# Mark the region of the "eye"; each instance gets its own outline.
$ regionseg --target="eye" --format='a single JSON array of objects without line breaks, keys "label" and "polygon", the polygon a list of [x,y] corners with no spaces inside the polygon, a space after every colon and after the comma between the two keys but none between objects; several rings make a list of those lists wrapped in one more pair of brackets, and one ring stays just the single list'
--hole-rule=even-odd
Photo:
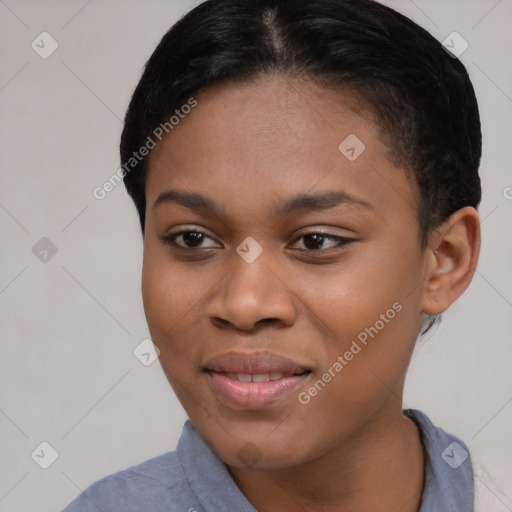
[{"label": "eye", "polygon": [[[296,240],[297,242],[303,239],[303,248],[299,247],[300,250],[317,251],[340,248],[354,241],[353,239],[320,232],[311,232],[303,235]],[[325,241],[330,241],[330,246],[325,246]]]},{"label": "eye", "polygon": [[[209,248],[219,246],[216,242],[204,232],[197,230],[183,230],[181,231],[160,237],[160,238],[165,244],[172,245],[180,249],[196,249]],[[203,245],[206,240],[212,241],[214,245]]]},{"label": "eye", "polygon": [[[177,249],[187,250],[202,249],[209,249],[219,247],[219,244],[211,237],[202,231],[195,229],[193,230],[183,230],[160,237],[163,243],[174,246]],[[354,241],[353,239],[320,232],[312,232],[303,235],[296,239],[295,244],[302,240],[303,247],[298,247],[299,250],[310,252],[315,251],[328,251],[332,249],[340,248]]]}]

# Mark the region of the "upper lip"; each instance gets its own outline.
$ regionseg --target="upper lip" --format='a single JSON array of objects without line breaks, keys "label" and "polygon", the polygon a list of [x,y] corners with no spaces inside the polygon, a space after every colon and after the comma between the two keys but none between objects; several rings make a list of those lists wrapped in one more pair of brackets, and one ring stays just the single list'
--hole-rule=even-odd
[{"label": "upper lip", "polygon": [[282,356],[269,352],[255,352],[251,353],[241,352],[227,352],[214,357],[210,359],[206,366],[206,370],[221,373],[254,374],[276,373],[299,374],[311,371],[307,366],[300,364]]}]

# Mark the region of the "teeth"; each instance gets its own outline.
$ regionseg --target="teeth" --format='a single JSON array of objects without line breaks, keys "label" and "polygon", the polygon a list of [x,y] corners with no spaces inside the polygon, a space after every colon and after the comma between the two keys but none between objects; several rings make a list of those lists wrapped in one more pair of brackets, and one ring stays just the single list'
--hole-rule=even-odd
[{"label": "teeth", "polygon": [[252,377],[252,381],[255,382],[267,382],[271,379],[270,378],[269,374],[253,374]]},{"label": "teeth", "polygon": [[233,380],[237,380],[241,382],[256,382],[254,383],[273,381],[278,380],[282,378],[284,374],[280,372],[269,372],[271,373],[257,374],[242,374],[228,373],[227,376]]}]

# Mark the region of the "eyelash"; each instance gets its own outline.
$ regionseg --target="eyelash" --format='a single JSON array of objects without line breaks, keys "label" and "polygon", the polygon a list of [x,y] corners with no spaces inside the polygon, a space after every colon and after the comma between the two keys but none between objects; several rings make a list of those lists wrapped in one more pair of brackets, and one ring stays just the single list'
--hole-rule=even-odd
[{"label": "eyelash", "polygon": [[[355,240],[348,238],[319,231],[314,231],[312,232],[304,233],[293,242],[295,243],[307,236],[318,235],[323,236],[325,241],[325,239],[334,240],[338,242],[336,246],[326,249],[298,249],[301,251],[312,253],[317,253],[326,252],[342,248]],[[209,239],[214,240],[208,234],[198,229],[194,229],[192,230],[184,230],[160,237],[161,240],[164,244],[169,245],[178,250],[188,252],[197,251],[203,249],[209,249],[211,248],[191,247],[185,247],[176,243],[176,238],[182,235],[192,233],[203,235]]]}]

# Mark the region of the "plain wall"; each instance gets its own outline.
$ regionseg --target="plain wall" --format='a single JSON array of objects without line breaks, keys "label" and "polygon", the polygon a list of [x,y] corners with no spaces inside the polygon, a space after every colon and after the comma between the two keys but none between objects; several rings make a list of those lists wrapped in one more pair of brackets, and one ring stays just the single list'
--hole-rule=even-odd
[{"label": "plain wall", "polygon": [[[134,207],[121,183],[101,201],[94,198],[92,189],[103,184],[118,168],[118,147],[124,113],[145,62],[167,29],[193,5],[188,1],[112,1],[6,0],[0,3],[0,177],[0,323],[1,335],[0,382],[0,510],[9,512],[58,511],[96,479],[174,448],[186,417],[157,362],[147,367],[134,357],[133,349],[149,336],[143,310],[140,287],[142,240]],[[404,404],[425,411],[434,422],[465,440],[482,469],[479,475],[496,496],[496,511],[512,510],[512,443],[510,434],[512,422],[512,274],[511,270],[512,154],[512,74],[510,65],[512,4],[511,0],[440,0],[390,1],[385,2],[419,23],[441,41],[457,30],[470,45],[460,58],[470,73],[480,103],[484,142],[482,165],[483,199],[481,207],[483,242],[479,265],[471,286],[445,315],[441,326],[419,343],[408,374]],[[45,440],[58,451],[58,459],[47,469],[40,468],[30,455]],[[43,60],[30,45],[45,30],[58,42],[58,50]],[[58,251],[44,263],[31,250],[39,241],[39,251],[49,249],[42,237],[50,239]]]}]

